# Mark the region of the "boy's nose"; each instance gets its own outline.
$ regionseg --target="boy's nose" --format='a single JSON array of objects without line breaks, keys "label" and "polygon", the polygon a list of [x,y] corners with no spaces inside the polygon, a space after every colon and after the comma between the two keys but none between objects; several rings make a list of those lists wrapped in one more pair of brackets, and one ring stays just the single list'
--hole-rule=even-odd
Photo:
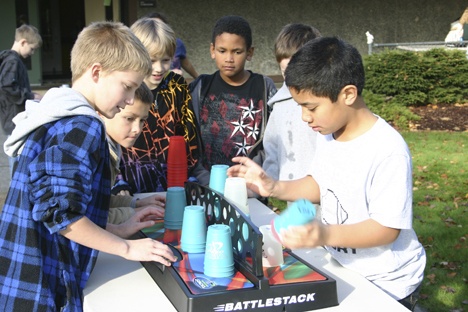
[{"label": "boy's nose", "polygon": [[313,121],[313,118],[308,110],[304,107],[302,107],[302,114],[301,116],[303,121],[309,123]]},{"label": "boy's nose", "polygon": [[162,67],[160,62],[157,62],[153,64],[153,71],[160,72],[162,71]]},{"label": "boy's nose", "polygon": [[141,127],[139,123],[135,123],[137,124],[133,125],[132,130],[133,133],[139,134],[142,130],[142,125]]}]

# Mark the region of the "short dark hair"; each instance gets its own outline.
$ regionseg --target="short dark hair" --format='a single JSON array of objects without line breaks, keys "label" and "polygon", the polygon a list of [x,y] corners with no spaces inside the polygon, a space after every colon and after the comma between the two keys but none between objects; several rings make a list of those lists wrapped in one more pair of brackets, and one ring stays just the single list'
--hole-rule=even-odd
[{"label": "short dark hair", "polygon": [[135,97],[134,99],[150,105],[153,103],[154,97],[151,91],[147,85],[143,82],[136,90],[135,93]]},{"label": "short dark hair", "polygon": [[291,23],[284,26],[276,38],[274,47],[275,51],[275,56],[278,63],[285,59],[291,58],[294,53],[298,50],[306,43],[311,40],[321,36],[320,32],[315,28],[311,26],[303,24],[297,23]]},{"label": "short dark hair", "polygon": [[339,94],[346,85],[355,85],[360,96],[365,85],[365,74],[361,56],[355,47],[341,39],[334,37],[321,37],[308,42],[292,56],[285,72],[285,81],[287,86],[299,92],[304,91],[308,91],[316,96],[323,97],[328,97],[332,102],[336,102]]},{"label": "short dark hair", "polygon": [[147,14],[143,17],[159,19],[166,24],[169,24],[167,17],[162,13],[156,12],[151,12]]},{"label": "short dark hair", "polygon": [[247,49],[250,49],[252,45],[252,32],[249,24],[243,17],[232,15],[228,15],[230,16],[225,16],[219,19],[216,23],[213,29],[212,36],[212,44],[215,44],[216,37],[220,36],[224,33],[234,34],[244,38],[246,45]]}]

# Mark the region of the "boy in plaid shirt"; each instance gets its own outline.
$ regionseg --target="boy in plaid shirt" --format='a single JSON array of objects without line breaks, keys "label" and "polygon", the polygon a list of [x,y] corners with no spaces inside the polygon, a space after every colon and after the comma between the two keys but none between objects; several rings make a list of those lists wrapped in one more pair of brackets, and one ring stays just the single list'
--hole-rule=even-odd
[{"label": "boy in plaid shirt", "polygon": [[147,219],[153,212],[149,209],[137,213],[128,221],[120,225],[107,224],[110,193],[109,151],[104,124],[97,112],[108,118],[112,117],[127,105],[133,105],[135,91],[150,72],[151,61],[145,48],[126,26],[120,23],[108,22],[98,22],[86,27],[80,34],[72,50],[71,60],[72,78],[72,88],[54,88],[47,92],[40,103],[26,103],[26,110],[15,118],[16,128],[5,144],[5,152],[11,156],[18,156],[18,162],[14,170],[9,192],[0,218],[0,311],[83,311],[83,289],[92,271],[99,251],[115,254],[130,260],[141,261],[157,261],[167,265],[176,259],[168,247],[151,239],[131,240],[125,239],[144,227],[151,226],[155,222]]}]

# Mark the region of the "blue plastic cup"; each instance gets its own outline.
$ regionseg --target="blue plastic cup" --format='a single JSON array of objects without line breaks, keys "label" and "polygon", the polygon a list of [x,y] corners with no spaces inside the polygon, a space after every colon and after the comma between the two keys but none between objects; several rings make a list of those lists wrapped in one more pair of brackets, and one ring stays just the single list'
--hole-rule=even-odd
[{"label": "blue plastic cup", "polygon": [[174,230],[181,229],[182,227],[183,218],[185,206],[187,205],[185,191],[184,187],[170,187],[167,189],[166,196],[165,213],[164,218],[165,228]]},{"label": "blue plastic cup", "polygon": [[185,208],[182,226],[181,242],[181,246],[182,250],[188,253],[201,253],[205,252],[206,240],[207,232],[206,219],[204,210],[204,206],[194,205],[186,206]]},{"label": "blue plastic cup", "polygon": [[306,224],[312,221],[315,217],[316,213],[316,209],[314,204],[307,200],[303,199],[300,199],[295,201],[285,210],[279,215],[274,218],[271,223],[271,229],[276,239],[280,241],[279,234],[282,229],[286,229],[290,226],[298,226]]},{"label": "blue plastic cup", "polygon": [[227,177],[227,171],[229,167],[228,165],[218,164],[214,165],[212,165],[210,174],[210,178],[209,187],[213,190],[218,192],[222,194],[224,193],[225,184]]},{"label": "blue plastic cup", "polygon": [[204,274],[210,277],[220,278],[233,276],[234,272],[234,266],[233,251],[231,237],[231,231],[229,225],[219,224],[215,224],[208,227],[206,243],[206,248],[204,262]]}]

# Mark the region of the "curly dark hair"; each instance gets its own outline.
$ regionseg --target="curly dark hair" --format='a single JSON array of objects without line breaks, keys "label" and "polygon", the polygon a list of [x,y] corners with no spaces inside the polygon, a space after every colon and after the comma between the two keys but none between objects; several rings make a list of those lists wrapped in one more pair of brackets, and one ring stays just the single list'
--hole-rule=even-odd
[{"label": "curly dark hair", "polygon": [[219,19],[216,23],[213,29],[212,36],[212,44],[214,44],[216,38],[224,33],[234,34],[244,38],[247,48],[250,49],[252,45],[252,32],[249,24],[243,17],[232,15],[228,15],[230,16],[225,16]]}]

